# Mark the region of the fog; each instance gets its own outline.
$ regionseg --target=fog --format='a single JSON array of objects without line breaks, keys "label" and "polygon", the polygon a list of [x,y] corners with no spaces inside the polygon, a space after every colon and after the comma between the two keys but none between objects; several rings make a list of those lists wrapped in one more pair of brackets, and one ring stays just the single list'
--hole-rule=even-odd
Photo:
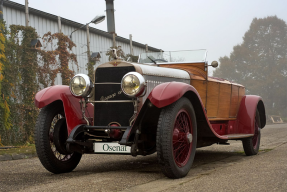
[{"label": "fog", "polygon": [[[265,104],[266,113],[271,124],[270,115],[278,115],[287,123],[287,88],[286,84],[287,76],[287,0],[252,0],[231,1],[227,0],[210,0],[200,1],[180,0],[176,1],[166,0],[147,0],[143,1],[127,0],[115,0],[115,22],[117,35],[129,39],[129,34],[133,34],[133,40],[163,50],[166,54],[170,51],[204,49],[208,50],[207,59],[210,65],[214,60],[219,62],[219,67],[215,70],[210,67],[209,76],[213,75],[245,86],[246,94],[257,95],[261,96]],[[0,110],[4,111],[3,119],[0,125],[0,130],[6,131],[2,139],[12,143],[13,138],[16,143],[34,142],[32,134],[36,118],[39,111],[34,104],[35,93],[39,90],[37,82],[40,78],[35,73],[42,74],[35,70],[40,66],[37,62],[37,54],[31,52],[31,47],[27,48],[27,43],[25,44],[27,52],[23,52],[22,47],[13,43],[13,36],[4,43],[5,39],[2,34],[2,40],[1,52],[4,56],[0,57],[5,66],[0,62],[0,70],[7,70],[0,73],[1,97]],[[87,0],[83,1],[69,0],[29,0],[30,7],[80,23],[86,24],[97,15],[105,14],[106,5],[104,0]],[[97,25],[89,24],[93,27],[107,32],[107,25],[105,21]],[[47,77],[53,82],[55,77],[47,72]],[[25,0],[13,0],[18,3],[25,4]],[[71,72],[64,79],[69,83]],[[47,65],[43,73],[50,70],[51,66]],[[55,69],[54,75],[59,72]],[[66,41],[71,41],[67,36]],[[4,61],[6,56],[8,62]]]},{"label": "fog", "polygon": [[[208,49],[208,59],[209,63],[226,55],[229,56],[234,46],[242,42],[242,37],[249,27],[253,18],[260,18],[277,15],[277,17],[287,21],[287,14],[286,9],[287,5],[287,1],[283,0],[275,0],[271,1],[267,0],[243,0],[239,1],[221,0],[204,0],[200,1],[180,0],[176,1],[168,0],[147,0],[143,1],[127,0],[114,0],[115,11],[116,32],[119,36],[129,38],[129,34],[133,34],[133,40],[145,44],[167,51],[181,50]],[[97,15],[105,14],[106,7],[105,0],[86,0],[82,1],[74,0],[29,0],[29,6],[34,8],[78,22],[85,24]],[[97,25],[91,24],[91,26],[102,30],[107,31],[106,21]],[[18,3],[25,4],[25,0],[13,0]]]}]

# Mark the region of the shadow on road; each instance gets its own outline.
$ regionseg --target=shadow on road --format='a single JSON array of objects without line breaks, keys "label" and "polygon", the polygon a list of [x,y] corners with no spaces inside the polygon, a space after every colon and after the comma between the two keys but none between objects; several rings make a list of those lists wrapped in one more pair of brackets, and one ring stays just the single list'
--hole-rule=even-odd
[{"label": "shadow on road", "polygon": [[[148,156],[144,157],[141,156],[137,157],[113,155],[84,155],[83,158],[78,166],[73,172],[62,174],[53,174],[45,170],[37,158],[23,160],[19,160],[6,162],[2,162],[1,168],[0,185],[0,190],[16,190],[39,185],[56,182],[67,179],[71,180],[75,177],[75,181],[82,177],[92,175],[93,178],[101,178],[107,174],[110,180],[115,180],[120,176],[125,175],[125,177],[120,179],[128,181],[134,177],[149,177],[155,180],[165,177],[161,172],[158,162],[156,154]],[[226,158],[233,156],[232,161],[240,161],[245,155],[235,152],[226,152],[202,150],[198,149],[193,164],[193,168],[219,161],[223,163]],[[3,168],[7,163],[7,167]],[[21,162],[25,161],[25,163]]]}]

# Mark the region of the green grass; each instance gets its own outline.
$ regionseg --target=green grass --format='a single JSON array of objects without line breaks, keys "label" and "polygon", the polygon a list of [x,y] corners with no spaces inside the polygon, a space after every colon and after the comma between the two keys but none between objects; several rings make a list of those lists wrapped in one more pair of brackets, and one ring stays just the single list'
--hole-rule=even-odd
[{"label": "green grass", "polygon": [[268,152],[274,149],[263,149],[258,151],[263,152]]},{"label": "green grass", "polygon": [[[259,150],[259,152],[268,152],[272,150],[273,149],[261,149],[263,150]],[[241,154],[245,154],[245,152],[243,151],[238,151],[235,153]]]},{"label": "green grass", "polygon": [[238,151],[235,153],[241,154],[245,154],[245,152],[243,151]]},{"label": "green grass", "polygon": [[35,145],[31,144],[33,145],[30,144],[28,145],[23,146],[19,146],[16,148],[4,149],[0,149],[0,155],[1,155],[10,154],[8,155],[15,154],[32,154],[36,153]]}]

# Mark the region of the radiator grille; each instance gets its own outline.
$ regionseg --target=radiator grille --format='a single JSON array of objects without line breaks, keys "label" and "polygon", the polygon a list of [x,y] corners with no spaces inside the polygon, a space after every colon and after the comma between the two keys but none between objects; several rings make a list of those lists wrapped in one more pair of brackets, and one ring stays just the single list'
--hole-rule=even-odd
[{"label": "radiator grille", "polygon": [[[121,91],[121,85],[120,85],[122,77],[127,73],[136,70],[132,65],[127,67],[117,67],[97,68],[95,75],[95,101],[130,100],[132,99],[128,97]],[[132,116],[134,112],[133,103],[129,102],[115,102],[111,103],[105,102],[99,103],[94,103],[94,125],[99,126],[103,126],[107,125],[112,122],[118,122],[122,126],[129,126],[129,121]]]}]

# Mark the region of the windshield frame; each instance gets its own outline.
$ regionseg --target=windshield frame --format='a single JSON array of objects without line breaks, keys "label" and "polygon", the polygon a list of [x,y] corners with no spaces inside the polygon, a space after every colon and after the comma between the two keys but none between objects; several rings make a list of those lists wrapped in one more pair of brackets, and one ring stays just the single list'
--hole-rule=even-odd
[{"label": "windshield frame", "polygon": [[168,51],[152,52],[144,52],[140,54],[139,55],[137,63],[142,64],[150,64],[154,65],[153,61],[151,59],[150,62],[140,62],[142,57],[142,54],[147,56],[146,57],[148,58],[147,54],[151,54],[156,53],[154,54],[162,53],[162,54],[166,52],[167,53],[184,52],[188,52],[188,51],[192,52],[199,51],[204,51],[203,58],[204,59],[200,61],[200,60],[183,61],[174,61],[176,62],[170,61],[172,62],[168,61],[166,62],[156,61],[156,64],[164,65],[173,64],[180,64],[197,63],[207,63],[206,57],[207,59],[207,52],[209,52],[205,49],[197,49],[195,50],[186,50],[172,51]]}]

